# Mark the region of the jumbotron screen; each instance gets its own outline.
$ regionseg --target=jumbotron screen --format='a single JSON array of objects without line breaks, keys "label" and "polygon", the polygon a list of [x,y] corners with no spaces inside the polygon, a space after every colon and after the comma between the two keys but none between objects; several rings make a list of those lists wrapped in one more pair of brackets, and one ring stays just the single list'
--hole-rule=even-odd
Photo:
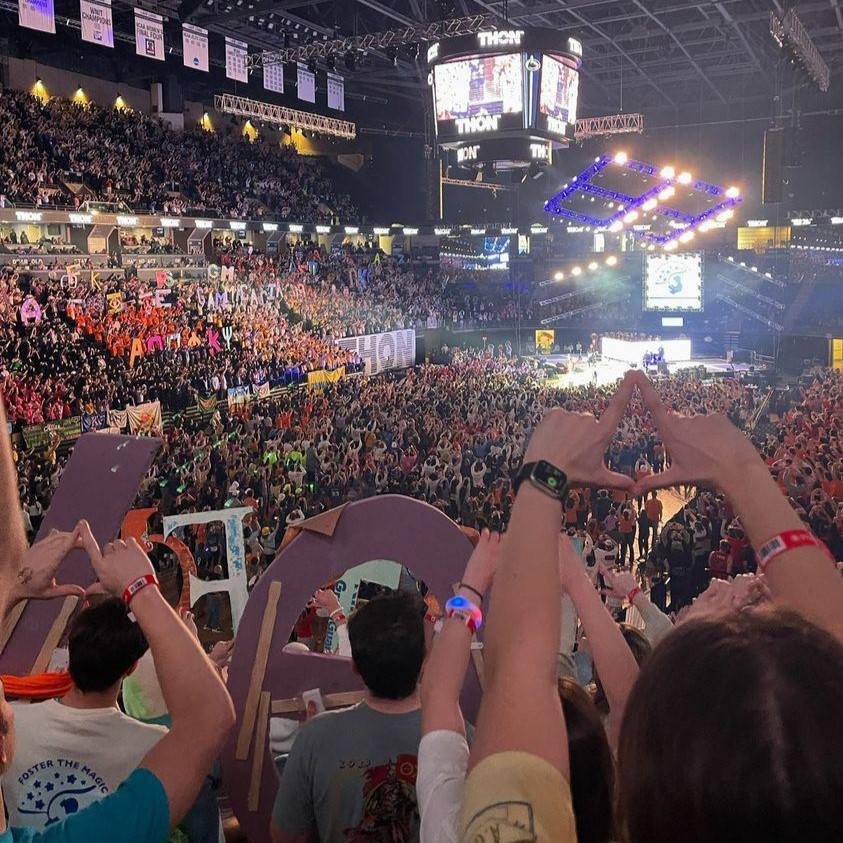
[{"label": "jumbotron screen", "polygon": [[434,70],[435,76],[436,114],[438,121],[448,121],[488,115],[522,114],[523,110],[523,86],[521,54],[513,54],[485,56],[437,65]]},{"label": "jumbotron screen", "polygon": [[538,126],[552,132],[562,134],[565,130],[565,124],[576,124],[579,78],[579,71],[569,62],[545,55],[543,59],[539,111],[546,121],[545,125]]},{"label": "jumbotron screen", "polygon": [[644,311],[694,311],[698,312],[703,310],[703,255],[699,251],[672,255],[668,254],[647,255],[644,280]]}]

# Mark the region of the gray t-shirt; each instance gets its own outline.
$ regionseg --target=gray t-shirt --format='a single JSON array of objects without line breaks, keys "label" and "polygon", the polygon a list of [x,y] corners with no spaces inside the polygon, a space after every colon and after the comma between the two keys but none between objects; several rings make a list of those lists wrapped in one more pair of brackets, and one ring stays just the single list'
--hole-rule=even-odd
[{"label": "gray t-shirt", "polygon": [[415,790],[418,748],[421,736],[421,710],[395,715],[380,713],[361,703],[351,708],[319,715],[302,727],[286,763],[273,810],[273,824],[289,834],[301,834],[315,827],[321,843],[362,843],[373,840],[388,840],[392,843],[419,843],[419,815]]}]

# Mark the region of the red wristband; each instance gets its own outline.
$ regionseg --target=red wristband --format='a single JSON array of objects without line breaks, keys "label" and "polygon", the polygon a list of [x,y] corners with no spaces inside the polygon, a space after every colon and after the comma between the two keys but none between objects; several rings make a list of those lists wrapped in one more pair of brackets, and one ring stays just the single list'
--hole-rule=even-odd
[{"label": "red wristband", "polygon": [[340,608],[332,613],[329,616],[336,626],[347,621],[347,617],[344,612]]},{"label": "red wristband", "polygon": [[769,540],[758,550],[757,559],[758,572],[763,574],[771,562],[781,555],[789,551],[813,546],[822,549],[829,557],[833,558],[826,545],[811,532],[807,530],[793,530],[780,533]]},{"label": "red wristband", "polygon": [[628,603],[632,604],[634,600],[639,594],[643,593],[641,586],[637,586],[628,593],[627,597]]},{"label": "red wristband", "polygon": [[130,583],[125,589],[122,596],[123,603],[128,607],[136,594],[144,588],[151,585],[159,587],[158,580],[154,574],[146,574]]},{"label": "red wristband", "polygon": [[424,617],[425,621],[435,624],[440,620],[440,616],[437,615],[431,612],[427,612]]}]

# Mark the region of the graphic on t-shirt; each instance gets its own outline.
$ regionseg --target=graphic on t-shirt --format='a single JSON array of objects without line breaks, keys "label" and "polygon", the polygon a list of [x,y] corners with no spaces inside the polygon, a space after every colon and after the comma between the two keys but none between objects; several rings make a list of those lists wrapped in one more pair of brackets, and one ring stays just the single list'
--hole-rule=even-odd
[{"label": "graphic on t-shirt", "polygon": [[366,770],[363,790],[363,815],[358,827],[344,832],[347,843],[369,843],[374,840],[383,843],[403,843],[411,840],[419,822],[419,817],[415,788],[417,768],[417,757],[412,755],[399,755],[396,761]]},{"label": "graphic on t-shirt", "polygon": [[40,822],[43,828],[61,822],[109,793],[109,789],[103,777],[88,766],[76,760],[59,758],[41,762],[31,767],[17,778],[22,789],[18,809],[20,815],[30,818],[33,825]]},{"label": "graphic on t-shirt", "polygon": [[464,838],[479,843],[497,843],[502,840],[511,843],[535,843],[537,838],[532,807],[528,802],[503,802],[491,805],[481,811],[472,818],[465,831]]}]

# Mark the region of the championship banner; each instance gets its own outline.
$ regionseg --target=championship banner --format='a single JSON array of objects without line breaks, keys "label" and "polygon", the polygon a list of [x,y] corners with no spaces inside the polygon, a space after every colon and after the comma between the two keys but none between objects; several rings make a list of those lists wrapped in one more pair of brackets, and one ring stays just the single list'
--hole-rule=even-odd
[{"label": "championship banner", "polygon": [[57,434],[59,439],[58,444],[74,440],[82,434],[81,416],[76,416],[53,422],[49,422],[27,426],[23,428],[22,433],[26,445],[28,449],[44,450],[50,446],[52,435]]},{"label": "championship banner", "polygon": [[306,65],[297,62],[297,81],[298,99],[312,103],[316,103],[316,97],[315,74],[308,70]]},{"label": "championship banner", "polygon": [[81,26],[81,34],[82,40],[102,46],[112,48],[114,47],[113,27],[111,5],[111,0],[80,0]]},{"label": "championship banner", "polygon": [[230,79],[244,83],[248,83],[248,69],[247,64],[248,46],[246,43],[227,37],[225,38],[226,54],[226,77]]},{"label": "championship banner", "polygon": [[283,64],[280,62],[266,62],[266,53],[264,53],[263,72],[263,85],[265,90],[272,91],[278,93],[284,93],[284,81]]},{"label": "championship banner", "polygon": [[258,385],[253,385],[253,389],[254,395],[256,399],[265,399],[270,397],[270,387],[268,382]]},{"label": "championship banner", "polygon": [[415,365],[416,347],[416,337],[414,328],[377,334],[353,337],[336,340],[337,345],[350,352],[356,352],[364,363],[366,374],[371,375],[392,369],[407,368]]},{"label": "championship banner", "polygon": [[544,353],[550,352],[555,344],[555,330],[551,329],[537,329],[535,332],[535,344],[537,351]]},{"label": "championship banner", "polygon": [[134,435],[147,435],[160,433],[162,429],[162,414],[160,401],[155,401],[133,406],[126,406],[130,433]]},{"label": "championship banner", "polygon": [[344,91],[344,78],[335,74],[327,73],[327,103],[329,108],[341,111],[345,111]]},{"label": "championship banner", "polygon": [[135,7],[134,11],[135,21],[135,38],[137,55],[161,61],[165,61],[164,46],[163,16],[158,15]]},{"label": "championship banner", "polygon": [[209,62],[208,31],[200,27],[185,23],[182,27],[183,33],[183,60],[184,66],[200,71],[209,72]]},{"label": "championship banner", "polygon": [[308,385],[320,385],[330,383],[337,383],[345,376],[345,367],[340,367],[332,371],[324,370],[312,371],[307,374],[307,381]]},{"label": "championship banner", "polygon": [[55,23],[54,4],[53,0],[19,0],[18,16],[20,26],[52,34],[56,33]]}]

